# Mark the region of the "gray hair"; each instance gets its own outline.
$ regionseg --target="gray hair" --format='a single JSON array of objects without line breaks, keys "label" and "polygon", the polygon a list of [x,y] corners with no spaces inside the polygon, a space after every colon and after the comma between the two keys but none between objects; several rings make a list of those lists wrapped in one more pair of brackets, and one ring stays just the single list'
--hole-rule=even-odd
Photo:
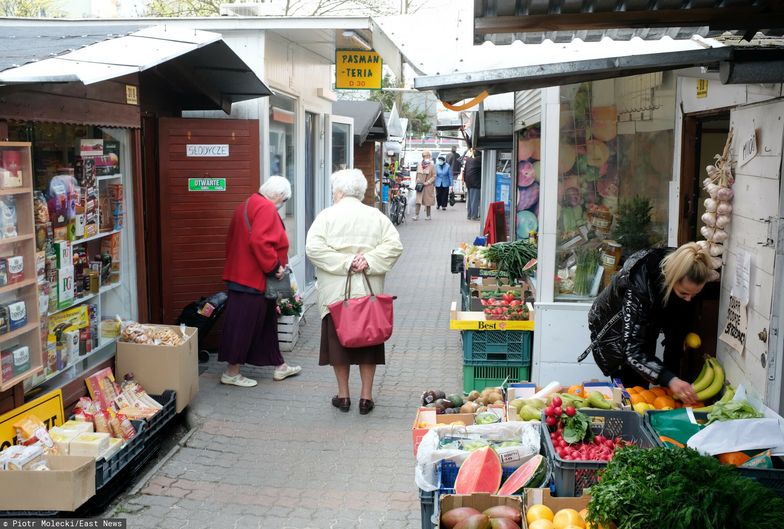
[{"label": "gray hair", "polygon": [[282,199],[287,200],[291,197],[292,192],[290,182],[285,177],[275,175],[277,176],[272,176],[261,185],[259,192],[266,197],[271,199],[275,196],[280,196]]},{"label": "gray hair", "polygon": [[350,196],[362,200],[367,189],[367,181],[362,171],[358,169],[346,169],[337,171],[330,176],[332,192],[339,192],[346,196]]}]

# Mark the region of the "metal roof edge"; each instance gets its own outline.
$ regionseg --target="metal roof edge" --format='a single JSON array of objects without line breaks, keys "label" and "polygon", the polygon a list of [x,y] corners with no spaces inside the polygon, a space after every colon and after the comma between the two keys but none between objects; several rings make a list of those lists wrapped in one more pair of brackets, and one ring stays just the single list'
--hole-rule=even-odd
[{"label": "metal roof edge", "polygon": [[4,17],[0,18],[0,27],[9,26],[27,26],[32,27],[49,25],[82,26],[110,26],[145,25],[163,25],[168,24],[192,26],[195,21],[201,29],[217,28],[248,29],[359,29],[372,29],[372,21],[370,16],[352,17],[252,17],[214,16],[212,17],[150,17],[101,19],[91,18],[22,18]]}]

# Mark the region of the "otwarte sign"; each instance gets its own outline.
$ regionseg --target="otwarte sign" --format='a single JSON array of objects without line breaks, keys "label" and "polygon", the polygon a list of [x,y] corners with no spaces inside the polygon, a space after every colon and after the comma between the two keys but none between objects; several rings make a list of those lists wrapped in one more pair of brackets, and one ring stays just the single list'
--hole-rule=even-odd
[{"label": "otwarte sign", "polygon": [[374,51],[352,50],[336,50],[336,72],[335,89],[365,89],[380,90],[382,86],[382,60],[380,55]]}]

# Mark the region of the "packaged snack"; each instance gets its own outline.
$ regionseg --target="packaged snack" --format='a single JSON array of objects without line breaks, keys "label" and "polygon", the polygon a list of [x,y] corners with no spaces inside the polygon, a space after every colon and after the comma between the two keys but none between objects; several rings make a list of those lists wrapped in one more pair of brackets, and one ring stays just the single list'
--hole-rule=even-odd
[{"label": "packaged snack", "polygon": [[40,428],[45,428],[45,425],[42,420],[33,414],[29,414],[12,425],[16,432],[16,436],[19,442],[22,443],[35,436],[35,431]]},{"label": "packaged snack", "polygon": [[22,154],[19,150],[4,150],[0,159],[2,161],[0,175],[0,187],[4,189],[11,188],[22,187],[23,183]]},{"label": "packaged snack", "polygon": [[61,455],[70,455],[69,445],[71,441],[81,433],[80,431],[71,429],[64,429],[60,427],[54,427],[48,432],[58,450]]},{"label": "packaged snack", "polygon": [[92,422],[69,420],[59,427],[60,429],[65,430],[69,430],[76,431],[80,433],[93,432],[94,430],[94,426]]},{"label": "packaged snack", "polygon": [[5,196],[0,198],[0,238],[12,238],[17,237],[18,233],[17,228],[16,202],[14,196]]},{"label": "packaged snack", "polygon": [[120,388],[116,384],[111,368],[105,368],[92,375],[85,380],[92,399],[98,402],[102,409],[108,409],[112,404],[117,396],[120,392]]},{"label": "packaged snack", "polygon": [[152,338],[149,336],[148,329],[144,326],[136,322],[123,322],[120,340],[126,342],[151,345],[154,343]]},{"label": "packaged snack", "polygon": [[3,350],[0,354],[0,361],[2,368],[2,375],[0,378],[0,380],[5,381],[11,380],[14,376],[13,371],[13,356],[11,350]]},{"label": "packaged snack", "polygon": [[35,430],[35,436],[43,448],[45,453],[51,455],[57,455],[59,451],[49,433],[45,427],[41,427]]},{"label": "packaged snack", "polygon": [[34,209],[34,221],[36,225],[44,225],[50,221],[48,205],[44,193],[40,191],[36,191],[33,193]]},{"label": "packaged snack", "polygon": [[10,471],[16,471],[27,470],[37,462],[43,459],[44,455],[44,449],[40,444],[26,446],[10,447],[7,451],[14,449],[8,456],[6,463],[6,469]]},{"label": "packaged snack", "polygon": [[122,438],[126,440],[129,440],[136,436],[136,431],[134,426],[128,417],[124,414],[118,412],[116,416],[120,423]]},{"label": "packaged snack", "polygon": [[27,325],[27,314],[25,301],[20,300],[11,303],[6,306],[8,311],[9,330],[12,331],[18,329]]},{"label": "packaged snack", "polygon": [[8,307],[4,305],[0,305],[0,334],[4,334],[10,331],[10,318],[8,310]]},{"label": "packaged snack", "polygon": [[5,259],[7,274],[7,283],[15,283],[24,280],[24,260],[23,256],[13,256]]},{"label": "packaged snack", "polygon": [[108,448],[109,444],[110,434],[102,432],[95,432],[93,433],[82,433],[72,439],[69,445],[69,455],[73,456],[76,455],[88,456],[97,458]]},{"label": "packaged snack", "polygon": [[112,434],[112,429],[109,422],[110,418],[109,413],[104,410],[99,410],[93,417],[93,423],[95,427],[95,432],[98,432]]},{"label": "packaged snack", "polygon": [[18,376],[30,370],[31,364],[29,347],[25,345],[21,345],[12,348],[11,351],[13,358],[14,364],[13,368],[14,376]]},{"label": "packaged snack", "polygon": [[8,284],[8,277],[7,264],[6,259],[0,258],[0,286],[4,286]]}]

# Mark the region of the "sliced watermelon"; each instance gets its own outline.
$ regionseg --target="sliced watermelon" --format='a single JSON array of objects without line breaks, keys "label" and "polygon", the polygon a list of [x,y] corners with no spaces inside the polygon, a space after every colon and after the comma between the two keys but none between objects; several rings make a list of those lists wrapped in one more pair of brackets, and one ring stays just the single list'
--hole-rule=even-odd
[{"label": "sliced watermelon", "polygon": [[546,465],[546,462],[541,454],[537,454],[530,459],[509,476],[501,488],[497,491],[496,495],[514,495],[530,484],[533,478],[541,474],[541,468]]},{"label": "sliced watermelon", "polygon": [[472,452],[460,467],[455,482],[455,494],[491,493],[495,493],[500,485],[502,476],[502,468],[500,459],[494,450],[490,447],[485,447]]}]

